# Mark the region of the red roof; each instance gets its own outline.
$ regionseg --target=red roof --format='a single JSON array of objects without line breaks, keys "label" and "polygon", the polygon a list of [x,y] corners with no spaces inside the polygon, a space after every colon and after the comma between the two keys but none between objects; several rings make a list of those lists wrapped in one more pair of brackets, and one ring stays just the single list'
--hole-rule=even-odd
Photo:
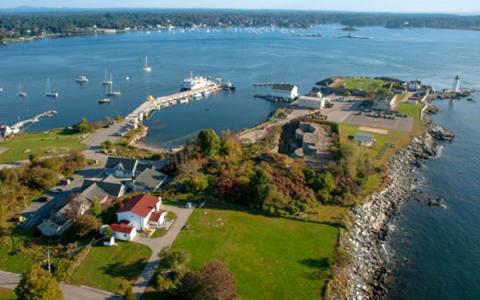
[{"label": "red roof", "polygon": [[159,210],[158,212],[152,213],[149,219],[149,222],[158,222],[161,216],[162,215],[166,213],[166,211],[164,210]]},{"label": "red roof", "polygon": [[120,224],[111,224],[110,226],[113,232],[127,233],[129,234],[133,231],[131,230],[135,230],[135,228],[131,226],[124,223]]},{"label": "red roof", "polygon": [[142,217],[146,217],[155,207],[156,203],[159,202],[159,198],[157,197],[146,194],[138,195],[133,197],[128,201],[121,206],[117,213],[130,211]]}]

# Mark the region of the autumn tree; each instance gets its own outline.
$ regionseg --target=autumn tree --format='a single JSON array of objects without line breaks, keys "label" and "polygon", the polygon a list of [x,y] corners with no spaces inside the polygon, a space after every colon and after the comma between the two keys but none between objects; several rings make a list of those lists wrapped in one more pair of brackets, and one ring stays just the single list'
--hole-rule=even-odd
[{"label": "autumn tree", "polygon": [[218,155],[220,150],[221,144],[221,143],[220,139],[216,133],[213,129],[204,129],[198,134],[197,143],[200,149],[200,151],[203,157],[212,157]]},{"label": "autumn tree", "polygon": [[19,284],[15,290],[16,295],[18,299],[41,300],[56,300],[63,299],[62,293],[56,279],[52,277],[50,273],[43,269],[39,266],[34,264],[29,271],[24,274]]},{"label": "autumn tree", "polygon": [[101,225],[99,220],[95,217],[91,215],[80,215],[75,221],[74,226],[74,230],[76,234],[80,237],[83,237],[95,231],[98,231]]},{"label": "autumn tree", "polygon": [[198,271],[193,271],[188,273],[182,278],[180,286],[178,290],[178,296],[184,299],[201,300],[213,299],[218,300],[232,300],[237,298],[236,284],[235,280],[223,263],[219,261],[215,260],[208,263]]}]

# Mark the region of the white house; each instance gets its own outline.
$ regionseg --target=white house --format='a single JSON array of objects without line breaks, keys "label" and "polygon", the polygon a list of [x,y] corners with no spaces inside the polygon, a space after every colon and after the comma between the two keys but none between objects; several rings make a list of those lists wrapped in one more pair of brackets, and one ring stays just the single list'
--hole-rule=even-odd
[{"label": "white house", "polygon": [[408,90],[414,92],[415,92],[421,89],[421,81],[417,80],[413,81],[410,81],[408,84]]},{"label": "white house", "polygon": [[116,214],[119,223],[123,221],[129,224],[139,231],[143,231],[147,229],[151,226],[156,226],[161,224],[164,220],[166,213],[167,212],[160,209],[161,203],[161,197],[158,197],[146,194],[141,194],[134,197],[122,205]]},{"label": "white house", "polygon": [[139,163],[138,160],[134,159],[115,157],[108,157],[105,167],[106,174],[112,175],[118,178],[125,179],[130,179],[135,176],[137,168]]},{"label": "white house", "polygon": [[132,226],[126,223],[120,223],[118,224],[112,224],[111,227],[113,233],[113,237],[116,239],[120,240],[131,241],[135,238],[136,234],[136,229]]},{"label": "white house", "polygon": [[301,108],[318,109],[322,109],[324,108],[327,101],[328,101],[327,98],[312,97],[306,96],[300,96],[293,104]]},{"label": "white house", "polygon": [[297,86],[290,84],[274,84],[272,87],[272,92],[271,96],[275,98],[279,98],[284,99],[288,101],[290,101],[294,100],[299,97],[299,90]]}]

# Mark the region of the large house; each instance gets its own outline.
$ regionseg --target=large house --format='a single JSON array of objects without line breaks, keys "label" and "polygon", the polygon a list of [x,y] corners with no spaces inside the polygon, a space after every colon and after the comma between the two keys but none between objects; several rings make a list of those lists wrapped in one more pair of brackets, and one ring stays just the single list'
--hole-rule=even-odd
[{"label": "large house", "polygon": [[299,90],[297,86],[290,84],[273,84],[272,88],[272,92],[271,97],[276,98],[282,99],[288,101],[292,101],[299,97]]},{"label": "large house", "polygon": [[134,196],[120,207],[116,214],[119,223],[124,222],[132,226],[139,231],[143,231],[152,227],[156,227],[160,225],[165,221],[166,211],[160,209],[161,203],[161,197],[158,197],[147,194],[139,194],[141,195]]},{"label": "large house", "polygon": [[119,198],[125,195],[126,191],[126,186],[119,180],[113,176],[112,175],[108,175],[108,176],[100,180],[90,179],[86,179],[84,182],[83,187],[86,188],[92,185],[95,185],[99,187],[112,197],[113,199]]},{"label": "large house", "polygon": [[72,218],[74,215],[79,216],[84,215],[91,207],[93,202],[97,200],[100,205],[106,203],[110,197],[110,195],[96,184],[94,183],[87,187],[84,191],[77,195],[49,218],[43,221],[43,222],[37,226],[41,233],[46,236],[60,236],[70,228],[73,224]]},{"label": "large house", "polygon": [[145,192],[154,191],[158,190],[167,177],[166,175],[162,173],[149,168],[147,168],[136,177],[132,182],[132,188],[133,192]]},{"label": "large house", "polygon": [[108,157],[105,167],[105,172],[109,175],[111,175],[121,179],[131,179],[135,176],[139,162],[135,159],[116,157]]}]

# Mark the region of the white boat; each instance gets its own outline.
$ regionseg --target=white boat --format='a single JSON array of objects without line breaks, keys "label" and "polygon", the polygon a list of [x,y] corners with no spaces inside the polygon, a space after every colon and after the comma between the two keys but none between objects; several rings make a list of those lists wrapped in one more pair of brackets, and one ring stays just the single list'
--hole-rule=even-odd
[{"label": "white boat", "polygon": [[212,92],[206,91],[204,92],[203,92],[202,96],[203,94],[203,97],[207,98],[211,93]]},{"label": "white boat", "polygon": [[57,98],[59,97],[59,93],[55,91],[52,91],[51,88],[50,81],[48,77],[47,80],[45,90],[45,96],[48,97],[53,98]]},{"label": "white boat", "polygon": [[117,96],[121,96],[121,91],[117,90],[113,90],[113,81],[112,83],[108,85],[107,91],[106,94],[107,96],[111,96],[115,97]]},{"label": "white boat", "polygon": [[211,83],[209,79],[205,77],[200,76],[196,76],[194,77],[192,73],[190,73],[190,77],[183,80],[183,81],[181,85],[181,91],[185,91],[198,89],[208,87]]},{"label": "white boat", "polygon": [[0,92],[3,92],[5,90],[2,88],[0,88]]},{"label": "white boat", "polygon": [[87,77],[88,76],[83,75],[80,75],[76,80],[77,83],[82,84],[87,83],[89,81]]},{"label": "white boat", "polygon": [[18,96],[22,97],[26,97],[28,96],[27,92],[24,91],[21,84],[20,86],[19,84],[18,91]]},{"label": "white boat", "polygon": [[111,99],[109,98],[103,98],[97,101],[99,102],[97,103],[102,104],[106,104],[111,102]]},{"label": "white boat", "polygon": [[107,79],[107,71],[105,70],[104,82],[103,80],[102,85],[111,85],[113,83],[112,78],[112,73],[110,73],[110,75]]},{"label": "white boat", "polygon": [[129,81],[130,80],[130,76],[127,75],[125,78],[126,81]]},{"label": "white boat", "polygon": [[189,99],[187,98],[183,98],[179,100],[180,105],[181,104],[185,104],[189,103]]},{"label": "white boat", "polygon": [[144,67],[143,69],[145,73],[149,73],[152,72],[152,69],[149,65],[148,67],[148,58],[146,55],[144,63]]},{"label": "white boat", "polygon": [[199,100],[203,98],[204,97],[201,93],[197,93],[193,95],[192,98],[194,100]]}]

